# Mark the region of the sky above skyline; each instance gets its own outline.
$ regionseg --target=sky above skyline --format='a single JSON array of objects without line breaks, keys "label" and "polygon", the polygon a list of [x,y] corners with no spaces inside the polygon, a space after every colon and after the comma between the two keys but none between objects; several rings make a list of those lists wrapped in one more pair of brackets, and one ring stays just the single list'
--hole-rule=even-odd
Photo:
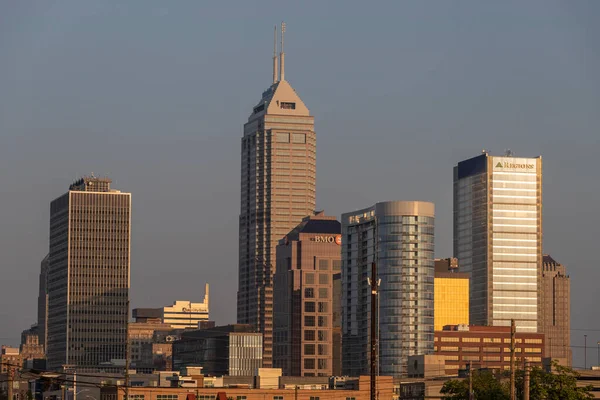
[{"label": "sky above skyline", "polygon": [[49,202],[65,192],[72,180],[89,173],[113,178],[113,188],[132,193],[131,307],[160,307],[178,300],[202,301],[205,281],[211,284],[211,316],[220,324],[236,322],[238,223],[242,126],[271,80],[273,25],[286,20],[286,77],[315,117],[317,137],[317,207],[334,216],[389,200],[426,200],[436,204],[436,257],[452,256],[452,167],[459,161],[481,154],[482,148],[501,156],[507,148],[522,157],[543,155],[544,251],[566,265],[571,279],[572,342],[576,366],[583,366],[584,333],[588,335],[588,365],[597,363],[596,344],[600,339],[597,283],[600,279],[596,250],[599,226],[600,183],[597,156],[600,146],[600,92],[599,3],[550,1],[456,2],[413,1],[203,2],[187,0],[167,3],[156,1],[62,1],[48,2],[4,2],[0,4],[0,246],[2,273],[0,296],[0,343],[18,344],[20,332],[36,321],[39,265],[48,250]]}]

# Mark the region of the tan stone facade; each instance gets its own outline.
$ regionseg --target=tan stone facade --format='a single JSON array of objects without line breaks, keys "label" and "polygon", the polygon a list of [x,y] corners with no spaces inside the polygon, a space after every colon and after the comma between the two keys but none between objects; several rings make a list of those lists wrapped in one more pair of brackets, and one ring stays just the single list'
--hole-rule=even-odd
[{"label": "tan stone facade", "polygon": [[570,345],[570,279],[566,272],[566,268],[548,255],[544,255],[543,259],[542,272],[540,291],[541,305],[540,314],[540,332],[545,334],[546,355],[551,358],[560,359],[565,359],[568,366],[572,365],[572,351]]},{"label": "tan stone facade", "polygon": [[273,300],[272,278],[275,271],[275,254],[277,243],[307,215],[311,214],[315,207],[316,136],[314,129],[314,118],[295,91],[281,74],[281,78],[265,91],[245,125],[241,146],[241,203],[239,223],[239,264],[237,314],[237,323],[254,325],[264,336],[264,367],[272,366]]},{"label": "tan stone facade", "polygon": [[[307,217],[281,241],[277,248],[277,264],[274,282],[274,367],[283,369],[283,375],[298,376],[334,376],[334,364],[339,364],[339,360],[334,360],[334,355],[341,357],[340,353],[333,349],[340,349],[339,319],[334,320],[334,275],[340,273],[341,265],[341,225],[334,217],[328,217],[320,213],[314,216]],[[334,335],[334,328],[338,328],[338,335]]]}]

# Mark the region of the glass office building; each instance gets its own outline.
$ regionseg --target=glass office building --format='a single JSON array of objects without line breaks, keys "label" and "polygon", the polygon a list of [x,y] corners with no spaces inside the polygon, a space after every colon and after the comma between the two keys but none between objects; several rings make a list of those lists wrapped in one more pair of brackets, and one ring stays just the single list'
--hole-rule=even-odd
[{"label": "glass office building", "polygon": [[454,256],[459,260],[461,271],[471,273],[470,300],[470,323],[477,325],[507,326],[515,318],[518,331],[536,332],[538,328],[539,284],[542,259],[542,158],[495,157],[485,153],[479,156],[459,163],[454,169]]},{"label": "glass office building", "polygon": [[413,202],[394,201],[378,203],[371,207],[342,215],[342,362],[344,375],[355,376],[369,374],[370,348],[371,290],[367,278],[371,278],[371,265],[375,261],[380,282],[379,296],[379,373],[385,376],[406,377],[408,356],[433,353],[434,326],[434,204],[426,202]]}]

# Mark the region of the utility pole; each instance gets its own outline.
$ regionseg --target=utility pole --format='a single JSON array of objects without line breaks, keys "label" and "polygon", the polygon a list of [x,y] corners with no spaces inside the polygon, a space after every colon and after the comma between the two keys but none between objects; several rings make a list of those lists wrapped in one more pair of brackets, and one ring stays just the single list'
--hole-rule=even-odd
[{"label": "utility pole", "polygon": [[529,400],[530,398],[530,373],[529,362],[525,359],[524,375],[523,396],[523,400]]},{"label": "utility pole", "polygon": [[13,400],[13,380],[14,376],[13,375],[14,373],[13,366],[9,364],[8,367],[8,387],[7,392],[8,400]]},{"label": "utility pole", "polygon": [[472,377],[473,379],[472,368],[472,364],[473,363],[469,362],[469,400],[474,400],[473,386]]},{"label": "utility pole", "polygon": [[127,309],[126,332],[126,338],[125,361],[125,400],[129,400],[129,384],[130,354],[129,325],[130,302],[128,298],[127,303]]},{"label": "utility pole", "polygon": [[587,335],[584,335],[584,369],[587,369]]},{"label": "utility pole", "polygon": [[516,331],[515,320],[511,318],[511,344],[510,351],[511,349],[510,358],[510,400],[516,400],[515,391],[515,337]]},{"label": "utility pole", "polygon": [[372,276],[368,283],[371,287],[371,345],[370,353],[371,357],[370,364],[370,400],[377,400],[377,391],[376,380],[378,372],[378,315],[378,290],[380,281],[378,280],[377,273],[377,267],[376,262],[371,263],[372,271]]}]

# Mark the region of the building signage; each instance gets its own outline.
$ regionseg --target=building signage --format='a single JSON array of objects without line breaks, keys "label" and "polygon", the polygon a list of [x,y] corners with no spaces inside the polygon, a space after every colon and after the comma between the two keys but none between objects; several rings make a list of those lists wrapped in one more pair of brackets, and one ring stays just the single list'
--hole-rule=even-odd
[{"label": "building signage", "polygon": [[510,170],[516,172],[520,171],[527,172],[536,172],[536,163],[534,159],[516,158],[494,157],[492,162],[495,171]]},{"label": "building signage", "polygon": [[198,313],[205,312],[207,311],[195,308],[184,308],[183,307],[182,312],[194,312]]},{"label": "building signage", "polygon": [[320,243],[334,243],[338,245],[341,245],[341,235],[335,235],[327,236],[329,235],[325,235],[323,236],[314,236],[316,237],[309,239],[312,241]]}]

